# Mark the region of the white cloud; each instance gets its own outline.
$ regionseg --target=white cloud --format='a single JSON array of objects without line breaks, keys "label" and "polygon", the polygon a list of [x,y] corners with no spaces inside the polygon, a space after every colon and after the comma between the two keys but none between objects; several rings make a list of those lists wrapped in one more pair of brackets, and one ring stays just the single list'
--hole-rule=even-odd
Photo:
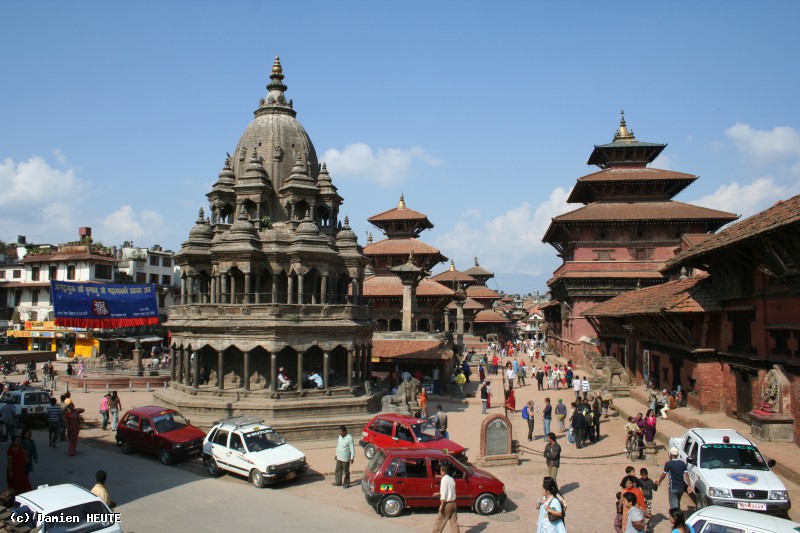
[{"label": "white cloud", "polygon": [[459,270],[467,270],[473,263],[473,257],[478,256],[481,266],[496,272],[513,272],[534,275],[541,275],[550,271],[556,255],[554,249],[550,245],[542,243],[541,240],[553,217],[575,208],[565,202],[570,192],[560,187],[553,190],[547,198],[537,205],[533,206],[527,201],[489,220],[483,221],[472,210],[468,210],[451,231],[436,239],[435,245],[455,260],[456,266]]},{"label": "white cloud", "polygon": [[771,176],[757,178],[749,184],[741,184],[736,182],[720,186],[714,193],[690,202],[694,204],[709,208],[722,210],[739,214],[744,218],[764,210],[772,205],[777,201],[797,193],[800,188],[800,184],[796,184],[792,187],[782,186],[776,183]]},{"label": "white cloud", "polygon": [[46,160],[39,156],[34,156],[23,162],[16,163],[10,157],[0,162],[0,189],[3,193],[0,197],[0,206],[14,211],[25,212],[31,209],[38,209],[56,200],[67,198],[80,198],[80,193],[86,188],[87,184],[78,178],[74,169],[70,168],[61,169],[52,167]]},{"label": "white cloud", "polygon": [[105,242],[116,243],[126,240],[143,240],[147,242],[158,242],[163,235],[164,229],[164,219],[162,215],[152,210],[144,210],[137,212],[129,205],[123,205],[100,221],[100,227],[97,233],[98,237]]},{"label": "white cloud", "polygon": [[393,186],[404,182],[407,178],[413,165],[418,162],[429,166],[440,166],[444,162],[436,158],[421,147],[401,148],[382,148],[374,152],[372,148],[363,142],[348,145],[342,150],[332,148],[327,150],[322,159],[327,165],[334,179],[347,179],[369,181],[385,187]]},{"label": "white cloud", "polygon": [[760,164],[771,163],[781,163],[786,160],[800,157],[800,133],[791,127],[783,126],[776,127],[771,130],[757,130],[746,124],[737,123],[724,131],[725,135],[732,140],[738,149],[755,162]]}]

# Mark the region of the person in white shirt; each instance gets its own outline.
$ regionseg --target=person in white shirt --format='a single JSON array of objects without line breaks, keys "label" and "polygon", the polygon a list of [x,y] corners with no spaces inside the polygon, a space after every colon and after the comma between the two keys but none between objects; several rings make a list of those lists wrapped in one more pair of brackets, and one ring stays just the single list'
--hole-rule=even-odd
[{"label": "person in white shirt", "polygon": [[510,362],[507,364],[506,377],[508,381],[509,390],[513,389],[514,380],[516,377],[516,373],[513,368]]},{"label": "person in white shirt", "polygon": [[581,390],[582,387],[580,377],[579,379],[576,375],[573,380],[573,388],[575,395],[575,399],[577,402],[580,398]]},{"label": "person in white shirt", "polygon": [[288,390],[291,385],[291,381],[287,377],[284,372],[284,368],[280,366],[277,378],[279,383],[279,390]]},{"label": "person in white shirt", "polygon": [[590,390],[590,385],[589,380],[587,376],[584,376],[584,377],[581,383],[581,389],[583,394],[583,398],[585,401],[588,397],[588,394]]},{"label": "person in white shirt", "polygon": [[440,490],[434,493],[433,497],[440,496],[440,505],[438,510],[437,517],[432,530],[433,533],[442,533],[446,523],[450,522],[450,529],[451,533],[459,533],[456,497],[456,487],[454,479],[449,474],[450,466],[446,463],[441,463],[440,468],[440,472],[442,476],[440,483]]}]

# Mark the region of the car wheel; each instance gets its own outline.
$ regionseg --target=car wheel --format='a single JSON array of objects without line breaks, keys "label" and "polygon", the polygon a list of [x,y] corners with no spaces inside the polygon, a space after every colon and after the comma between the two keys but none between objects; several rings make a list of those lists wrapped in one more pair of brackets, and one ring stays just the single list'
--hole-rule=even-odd
[{"label": "car wheel", "polygon": [[492,514],[496,512],[498,507],[497,499],[491,494],[486,493],[480,495],[475,501],[474,507],[476,512],[481,515],[488,515]]},{"label": "car wheel", "polygon": [[250,470],[249,478],[250,482],[257,488],[264,488],[264,480],[263,473],[256,469]]},{"label": "car wheel", "polygon": [[364,449],[364,452],[367,459],[370,460],[374,457],[376,453],[376,449],[374,445],[372,444],[367,444]]},{"label": "car wheel", "polygon": [[165,465],[171,465],[174,461],[172,454],[167,450],[161,450],[161,451],[159,455],[160,461]]},{"label": "car wheel", "polygon": [[390,495],[383,499],[380,506],[383,516],[390,517],[397,517],[404,511],[404,504],[401,497],[394,495]]},{"label": "car wheel", "polygon": [[121,440],[119,444],[121,450],[123,454],[128,454],[132,453],[133,450],[131,446],[128,441],[124,440]]},{"label": "car wheel", "polygon": [[215,459],[212,457],[207,460],[206,466],[208,473],[213,477],[217,477],[221,475],[223,471],[219,467]]}]

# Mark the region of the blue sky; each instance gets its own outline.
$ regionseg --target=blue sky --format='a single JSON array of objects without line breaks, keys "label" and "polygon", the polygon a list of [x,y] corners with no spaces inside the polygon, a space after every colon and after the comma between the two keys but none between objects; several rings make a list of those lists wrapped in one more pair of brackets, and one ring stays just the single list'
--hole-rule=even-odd
[{"label": "blue sky", "polygon": [[477,255],[482,266],[497,272],[497,288],[510,292],[540,291],[559,262],[554,250],[540,241],[552,217],[571,208],[564,201],[577,178],[594,170],[585,164],[594,144],[610,143],[622,107],[639,140],[670,144],[654,165],[701,176],[676,199],[749,215],[800,192],[800,74],[795,64],[800,42],[800,3],[794,2],[337,2],[6,2],[0,5],[0,240],[14,240],[19,233],[38,243],[76,239],[78,226],[92,226],[95,238],[108,245],[130,240],[142,247],[157,243],[177,251],[229,152],[233,150],[263,95],[274,56],[280,54],[290,99],[345,201],[342,209],[365,245],[369,216],[393,207],[403,192],[409,207],[427,214],[436,227],[422,236],[465,270]]}]

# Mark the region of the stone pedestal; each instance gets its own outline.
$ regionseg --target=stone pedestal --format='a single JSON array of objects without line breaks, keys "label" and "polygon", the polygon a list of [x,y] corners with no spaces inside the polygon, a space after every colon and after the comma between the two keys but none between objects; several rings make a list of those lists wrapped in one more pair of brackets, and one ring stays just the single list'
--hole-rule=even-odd
[{"label": "stone pedestal", "polygon": [[655,443],[645,443],[645,451],[644,449],[645,456],[645,460],[646,464],[654,466],[658,466],[659,464],[657,452],[657,447]]},{"label": "stone pedestal", "polygon": [[757,411],[749,412],[752,434],[756,439],[769,442],[788,443],[794,442],[794,420],[791,416],[778,414],[764,413]]},{"label": "stone pedestal", "polygon": [[142,364],[141,353],[139,349],[133,349],[132,352],[133,359],[132,362],[132,369],[139,375],[138,373]]}]

